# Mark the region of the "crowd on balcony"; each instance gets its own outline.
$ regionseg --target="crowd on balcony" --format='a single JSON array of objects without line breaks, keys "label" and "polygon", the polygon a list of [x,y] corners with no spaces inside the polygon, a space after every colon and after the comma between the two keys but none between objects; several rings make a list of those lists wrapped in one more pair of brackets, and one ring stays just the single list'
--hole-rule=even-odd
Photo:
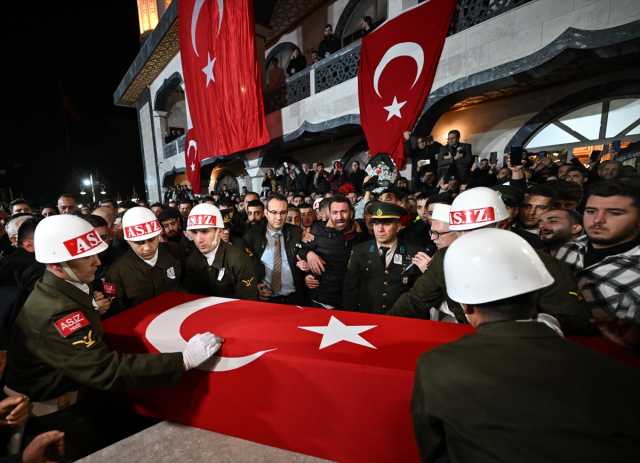
[{"label": "crowd on balcony", "polygon": [[[0,332],[0,374],[11,391],[25,389],[33,402],[48,403],[53,396],[39,379],[41,371],[74,384],[104,389],[147,387],[141,372],[130,371],[127,386],[119,383],[117,365],[106,367],[110,352],[101,339],[92,340],[99,345],[85,365],[52,327],[36,334],[60,350],[58,356],[44,361],[26,334],[25,320],[35,301],[45,298],[66,279],[73,285],[61,285],[95,312],[92,325],[168,291],[349,311],[471,325],[487,335],[510,337],[509,332],[560,340],[566,335],[607,338],[637,356],[640,352],[640,180],[637,167],[621,164],[613,151],[597,153],[584,166],[578,159],[566,162],[524,152],[518,163],[508,155],[499,169],[496,156],[476,155],[457,130],[451,130],[441,145],[430,135],[419,136],[413,149],[409,133],[405,133],[405,153],[415,168],[412,179],[401,176],[388,154],[364,152],[365,167],[354,159],[347,168],[342,162],[302,164],[283,163],[265,172],[260,191],[232,191],[225,185],[208,195],[197,195],[187,186],[167,187],[161,202],[103,200],[98,204],[78,204],[71,195],[61,194],[56,204],[35,205],[24,199],[13,200],[8,211],[0,211],[0,315],[4,323]],[[429,428],[433,409],[420,401],[430,393],[429,365],[418,365],[413,412],[417,443],[423,456],[436,452],[441,438]],[[0,403],[2,424],[20,425],[30,420],[43,424],[39,417],[29,417],[23,395],[13,395]],[[193,368],[224,340],[212,337],[198,340],[180,358],[179,370]],[[80,259],[63,253],[84,251],[56,242],[89,235],[101,251]],[[85,448],[71,436],[66,437],[70,449]],[[22,368],[15,359],[32,362],[33,368]],[[469,265],[450,264],[454,255]],[[473,262],[482,261],[486,269],[474,270]],[[601,358],[605,371],[618,371]],[[624,416],[616,426],[624,428],[630,422]],[[504,344],[505,354],[517,345]],[[620,456],[629,448],[619,445]],[[55,228],[56,220],[68,228]],[[509,276],[498,269],[509,267]]]}]

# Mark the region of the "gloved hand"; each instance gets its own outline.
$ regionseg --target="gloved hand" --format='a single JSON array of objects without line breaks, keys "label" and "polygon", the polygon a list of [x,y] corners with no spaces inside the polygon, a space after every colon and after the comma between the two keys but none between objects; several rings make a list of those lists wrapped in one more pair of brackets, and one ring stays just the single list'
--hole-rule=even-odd
[{"label": "gloved hand", "polygon": [[189,341],[186,348],[183,352],[183,360],[187,370],[195,368],[203,363],[215,354],[219,350],[224,339],[207,332],[207,333],[194,335]]}]

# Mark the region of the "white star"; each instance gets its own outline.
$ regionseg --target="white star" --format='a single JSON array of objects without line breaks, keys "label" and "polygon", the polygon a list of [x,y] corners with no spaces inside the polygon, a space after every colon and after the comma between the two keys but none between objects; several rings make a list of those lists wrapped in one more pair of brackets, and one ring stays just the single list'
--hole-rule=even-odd
[{"label": "white star", "polygon": [[195,165],[193,162],[191,165],[192,171],[195,171]]},{"label": "white star", "polygon": [[322,340],[319,349],[322,349],[342,341],[352,342],[353,343],[376,349],[376,347],[372,345],[358,334],[368,330],[370,330],[378,325],[364,326],[347,326],[333,316],[331,316],[328,326],[304,327],[298,327],[302,329],[318,333],[323,334]]},{"label": "white star", "polygon": [[400,110],[406,103],[406,101],[401,103],[398,103],[397,99],[394,95],[394,99],[392,105],[383,108],[389,112],[387,119],[387,121],[391,119],[391,117],[396,116],[400,118],[402,118],[400,111]]},{"label": "white star", "polygon": [[213,69],[216,59],[215,57],[212,62],[210,58],[209,52],[208,55],[208,63],[206,67],[202,69],[202,73],[203,71],[207,77],[206,87],[208,87],[209,82],[211,81],[215,82],[215,78],[213,73]]}]

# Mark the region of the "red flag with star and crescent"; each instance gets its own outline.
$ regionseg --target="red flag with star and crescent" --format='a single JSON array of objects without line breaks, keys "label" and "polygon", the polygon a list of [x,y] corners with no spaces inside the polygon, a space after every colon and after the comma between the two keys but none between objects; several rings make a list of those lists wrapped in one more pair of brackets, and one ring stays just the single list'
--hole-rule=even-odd
[{"label": "red flag with star and crescent", "polygon": [[405,166],[403,132],[412,130],[429,95],[456,3],[456,0],[428,0],[386,21],[373,32],[362,39],[361,54],[358,75],[360,118],[370,151],[376,154],[382,152],[390,154],[399,170]]},{"label": "red flag with star and crescent", "polygon": [[200,193],[200,162],[208,158],[227,155],[265,144],[269,141],[265,118],[259,68],[256,52],[253,4],[251,0],[180,0],[178,12],[181,59],[187,100],[192,127],[186,132],[185,159],[189,180],[195,192]]}]

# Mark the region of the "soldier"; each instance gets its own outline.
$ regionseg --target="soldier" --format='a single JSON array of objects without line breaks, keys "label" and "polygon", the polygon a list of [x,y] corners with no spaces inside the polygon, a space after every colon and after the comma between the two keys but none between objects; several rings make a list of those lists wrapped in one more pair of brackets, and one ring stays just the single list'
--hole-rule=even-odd
[{"label": "soldier", "polygon": [[187,260],[187,272],[193,286],[193,292],[198,294],[258,301],[258,292],[254,265],[244,249],[239,249],[223,241],[220,236],[224,226],[223,219],[217,207],[207,203],[203,203],[195,206],[188,215],[187,228],[194,236],[194,242],[200,252],[192,252]]},{"label": "soldier", "polygon": [[115,292],[110,311],[106,314],[111,316],[144,302],[167,291],[174,291],[185,292],[182,288],[183,281],[186,277],[186,266],[187,251],[178,244],[168,242],[162,244],[159,239],[162,227],[151,210],[140,207],[134,207],[127,211],[122,220],[124,236],[131,248],[111,266],[106,275],[105,282],[115,286]]},{"label": "soldier", "polygon": [[112,391],[174,386],[178,384],[183,371],[194,368],[212,356],[224,340],[209,334],[193,336],[183,353],[144,354],[120,355],[109,350],[103,339],[103,331],[90,286],[100,262],[97,255],[108,247],[89,223],[71,215],[59,215],[44,219],[35,231],[36,259],[47,267],[45,274],[38,282],[16,319],[8,349],[7,369],[4,378],[7,386],[3,390],[10,396],[29,397],[31,416],[24,434],[28,441],[40,433],[52,430],[65,431],[66,451],[63,461],[79,459],[109,443],[103,440],[114,436],[114,429],[108,429],[108,411],[95,390]]},{"label": "soldier", "polygon": [[375,243],[367,242],[355,245],[348,266],[343,293],[343,310],[382,314],[394,305],[399,296],[409,290],[421,273],[418,266],[413,266],[407,273],[402,273],[411,262],[411,258],[422,250],[419,246],[407,244],[397,238],[401,217],[406,214],[406,210],[400,206],[392,203],[379,202],[370,205],[367,210],[372,216],[373,229],[375,236]]},{"label": "soldier", "polygon": [[517,462],[637,462],[640,448],[640,428],[639,409],[640,373],[632,367],[592,349],[566,339],[548,315],[539,313],[537,299],[555,280],[538,253],[520,237],[506,230],[484,229],[461,236],[449,247],[444,260],[447,294],[463,306],[464,313],[477,332],[432,349],[421,356],[417,364],[411,408],[414,432],[422,462]]},{"label": "soldier", "polygon": [[[568,334],[587,335],[596,335],[597,331],[590,323],[591,314],[577,286],[576,280],[568,266],[548,254],[538,252],[539,256],[555,280],[553,284],[541,291],[538,306],[538,311],[551,315],[559,320],[563,328]],[[429,312],[431,307],[440,308],[445,300],[447,309],[460,323],[468,323],[460,304],[451,300],[447,294],[443,268],[444,257],[449,247],[437,251],[426,270],[411,290],[400,297],[394,306],[387,314],[415,318],[424,318]],[[500,228],[510,216],[503,202],[496,192],[486,187],[478,187],[460,194],[454,201],[450,213],[449,229],[458,232],[459,236],[484,228]],[[511,283],[505,275],[495,274],[495,287]]]}]

